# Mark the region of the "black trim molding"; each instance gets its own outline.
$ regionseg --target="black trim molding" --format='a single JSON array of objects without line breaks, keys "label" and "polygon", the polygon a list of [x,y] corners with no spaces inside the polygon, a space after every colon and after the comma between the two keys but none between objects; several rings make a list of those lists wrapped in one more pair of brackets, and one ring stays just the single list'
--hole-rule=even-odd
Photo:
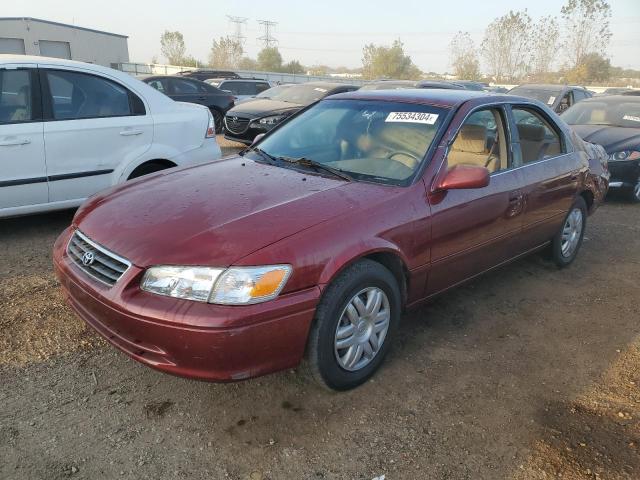
[{"label": "black trim molding", "polygon": [[10,186],[14,186],[30,184],[40,183],[72,179],[95,176],[109,174],[113,172],[113,169],[106,169],[104,170],[100,170],[54,175],[46,177],[39,177],[5,181],[0,181],[0,187]]}]

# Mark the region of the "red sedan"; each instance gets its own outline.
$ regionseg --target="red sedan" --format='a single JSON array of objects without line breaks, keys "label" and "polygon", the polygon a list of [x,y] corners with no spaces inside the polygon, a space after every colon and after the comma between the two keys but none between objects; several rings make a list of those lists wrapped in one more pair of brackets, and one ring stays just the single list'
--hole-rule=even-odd
[{"label": "red sedan", "polygon": [[606,194],[608,177],[604,153],[581,140],[544,104],[518,97],[449,90],[358,91],[329,97],[291,117],[241,154],[210,164],[161,172],[101,193],[86,202],[54,246],[54,264],[68,301],[78,314],[107,340],[138,361],[168,373],[212,381],[239,380],[293,367],[305,357],[316,377],[332,389],[349,389],[362,383],[379,368],[393,340],[403,311],[479,274],[547,246],[559,267],[572,263],[581,245],[587,218]]}]

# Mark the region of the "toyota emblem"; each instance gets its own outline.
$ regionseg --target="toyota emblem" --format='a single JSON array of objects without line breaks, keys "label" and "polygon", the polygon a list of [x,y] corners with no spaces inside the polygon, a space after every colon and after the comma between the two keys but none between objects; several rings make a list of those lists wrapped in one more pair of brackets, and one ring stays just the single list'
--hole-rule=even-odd
[{"label": "toyota emblem", "polygon": [[81,260],[83,265],[85,266],[89,266],[93,264],[95,259],[94,254],[91,252],[85,252],[82,256]]}]

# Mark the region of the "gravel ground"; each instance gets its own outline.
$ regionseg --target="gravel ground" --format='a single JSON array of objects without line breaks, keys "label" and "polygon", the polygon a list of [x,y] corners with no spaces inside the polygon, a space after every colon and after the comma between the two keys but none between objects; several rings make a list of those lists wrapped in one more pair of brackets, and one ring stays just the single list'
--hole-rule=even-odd
[{"label": "gravel ground", "polygon": [[235,384],[209,384],[167,376],[136,363],[98,339],[64,304],[51,268],[51,247],[56,236],[71,221],[72,211],[0,221],[0,479],[116,478],[149,479],[181,478],[232,479],[371,479],[385,474],[385,479],[640,479],[640,311],[637,289],[640,266],[640,208],[613,199],[591,217],[581,255],[570,268],[560,271],[538,254],[477,279],[404,316],[402,326],[386,364],[374,379],[355,391],[337,394],[319,388],[301,372],[290,371]]}]

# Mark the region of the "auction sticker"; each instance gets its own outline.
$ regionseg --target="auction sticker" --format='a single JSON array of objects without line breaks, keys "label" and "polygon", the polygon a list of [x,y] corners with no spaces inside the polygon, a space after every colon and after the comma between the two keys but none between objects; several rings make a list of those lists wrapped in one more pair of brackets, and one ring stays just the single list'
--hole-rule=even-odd
[{"label": "auction sticker", "polygon": [[636,116],[628,115],[624,115],[623,118],[623,120],[627,120],[636,122],[640,122],[640,117]]},{"label": "auction sticker", "polygon": [[551,105],[555,102],[556,98],[555,96],[550,96],[547,102],[548,105]]},{"label": "auction sticker", "polygon": [[394,122],[417,123],[432,125],[437,121],[439,115],[430,113],[418,112],[390,112],[386,118],[384,122]]}]

